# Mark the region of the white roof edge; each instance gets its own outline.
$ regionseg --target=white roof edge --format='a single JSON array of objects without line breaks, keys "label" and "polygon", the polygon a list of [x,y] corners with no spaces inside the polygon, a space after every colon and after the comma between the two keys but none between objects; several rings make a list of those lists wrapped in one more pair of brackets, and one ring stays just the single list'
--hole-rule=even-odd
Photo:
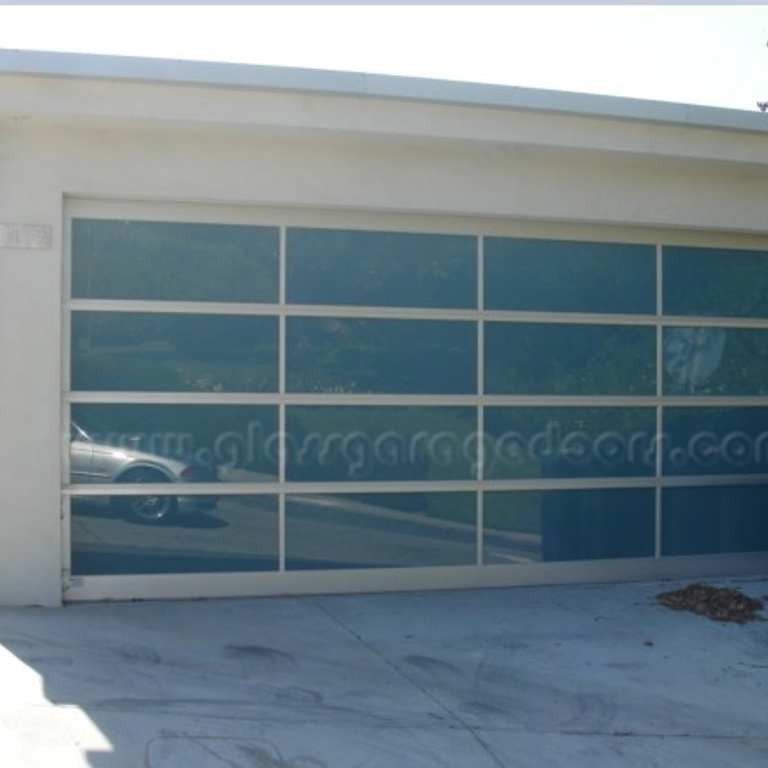
[{"label": "white roof edge", "polygon": [[263,65],[26,50],[0,49],[0,74],[34,75],[78,79],[100,79],[169,84],[194,85],[411,100],[473,106],[504,108],[615,119],[764,133],[768,134],[768,116],[761,113],[706,106],[621,97],[501,85],[388,75]]}]

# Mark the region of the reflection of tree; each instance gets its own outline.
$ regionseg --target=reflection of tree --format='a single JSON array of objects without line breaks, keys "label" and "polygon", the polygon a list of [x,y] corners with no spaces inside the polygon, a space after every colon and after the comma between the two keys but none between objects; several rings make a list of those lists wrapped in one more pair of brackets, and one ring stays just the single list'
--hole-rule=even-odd
[{"label": "reflection of tree", "polygon": [[648,476],[653,474],[655,463],[654,445],[655,425],[655,412],[652,408],[524,407],[490,407],[485,410],[486,452],[486,478],[520,478],[543,477],[552,478],[585,477]]},{"label": "reflection of tree", "polygon": [[655,309],[655,249],[648,245],[619,244],[485,237],[485,305],[487,309],[542,311],[651,314]]},{"label": "reflection of tree", "polygon": [[290,318],[288,325],[288,386],[291,391],[463,394],[476,392],[476,328],[474,324],[442,321],[364,320],[306,318]]},{"label": "reflection of tree", "polygon": [[471,408],[350,407],[293,407],[287,411],[288,469],[289,479],[314,481],[377,480],[424,480],[473,479],[476,444],[471,438],[476,429],[475,412]]},{"label": "reflection of tree", "polygon": [[76,219],[73,223],[72,292],[75,298],[97,298],[247,302],[251,301],[274,302],[278,297],[278,228],[184,223]]},{"label": "reflection of tree", "polygon": [[289,302],[316,304],[420,307],[471,308],[476,306],[476,238],[468,236],[324,229],[289,229],[287,236],[287,293]]},{"label": "reflection of tree", "polygon": [[585,325],[486,323],[486,392],[496,394],[573,394],[580,395],[609,394],[653,394],[655,390],[655,330],[649,327]]},{"label": "reflection of tree", "polygon": [[675,315],[737,317],[768,317],[768,252],[685,247],[664,247],[664,313]]},{"label": "reflection of tree", "polygon": [[[768,318],[768,252],[688,247],[666,247],[664,251],[664,306],[667,314],[706,317]],[[704,340],[720,340],[720,354],[708,364],[712,370],[695,381],[684,379],[669,365],[676,361],[668,358],[665,373],[665,394],[679,394],[749,396],[768,395],[768,331],[759,329],[692,329],[684,327],[668,329],[665,333],[665,357],[671,358],[686,335]]]},{"label": "reflection of tree", "polygon": [[145,313],[74,312],[72,324],[72,383],[74,389],[91,390],[261,392],[277,390],[277,322],[276,318],[258,317]]},{"label": "reflection of tree", "polygon": [[[665,354],[668,358],[665,370],[665,393],[669,395],[694,394],[692,395],[759,396],[768,394],[768,331],[760,329],[701,329],[673,328],[665,332]],[[674,333],[687,330],[696,333],[706,332],[719,334],[723,341],[721,356],[706,377],[694,380],[677,375],[668,357],[674,353]]]}]

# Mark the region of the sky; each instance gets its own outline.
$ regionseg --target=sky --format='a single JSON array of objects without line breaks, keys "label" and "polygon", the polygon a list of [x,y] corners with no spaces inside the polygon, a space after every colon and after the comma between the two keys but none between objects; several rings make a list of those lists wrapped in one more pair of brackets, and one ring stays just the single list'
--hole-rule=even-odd
[{"label": "sky", "polygon": [[275,65],[422,77],[621,96],[756,111],[756,102],[768,99],[768,4],[730,5],[554,5],[546,4],[440,5],[292,4],[178,5],[70,5],[8,4],[0,0],[0,48],[80,52]]}]

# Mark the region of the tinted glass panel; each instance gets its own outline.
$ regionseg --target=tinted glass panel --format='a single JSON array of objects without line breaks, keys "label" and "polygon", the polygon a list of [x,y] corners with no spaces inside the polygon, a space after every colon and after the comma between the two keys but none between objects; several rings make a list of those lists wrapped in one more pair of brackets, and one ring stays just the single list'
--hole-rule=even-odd
[{"label": "tinted glass panel", "polygon": [[289,229],[287,235],[287,297],[289,302],[316,304],[471,308],[477,306],[476,238],[464,236],[314,229]]},{"label": "tinted glass panel", "polygon": [[684,315],[751,317],[768,317],[768,253],[749,251],[684,247],[665,247],[663,251],[664,267],[664,311],[669,314]]},{"label": "tinted glass panel", "polygon": [[278,298],[278,251],[279,237],[277,228],[186,223],[94,220],[81,219],[73,221],[72,295],[77,298],[173,300],[239,302],[275,302]]},{"label": "tinted glass panel", "polygon": [[561,491],[484,493],[484,562],[488,564],[508,564],[517,562],[603,559],[654,556],[654,490],[591,489]]},{"label": "tinted glass panel", "polygon": [[664,446],[664,473],[672,475],[723,475],[768,473],[768,408],[666,408],[663,415]]},{"label": "tinted glass panel", "polygon": [[679,395],[768,395],[768,331],[755,329],[736,329],[693,327],[676,327],[664,329],[664,394]]},{"label": "tinted glass panel", "polygon": [[71,535],[72,539],[72,574],[78,575],[146,574],[273,571],[278,568],[278,512],[276,496],[209,496],[174,497],[175,511],[172,517],[161,522],[148,523],[132,513],[132,509],[141,507],[147,497],[85,497],[72,499]]},{"label": "tinted glass panel", "polygon": [[485,324],[485,390],[487,394],[605,394],[646,395],[655,393],[655,330],[649,327],[511,323],[490,322]]},{"label": "tinted glass panel", "polygon": [[278,320],[270,317],[141,313],[73,312],[72,331],[71,383],[73,390],[242,392],[276,391],[278,386]]},{"label": "tinted glass panel", "polygon": [[717,487],[669,489],[663,493],[663,555],[690,555],[738,552],[768,551],[768,486],[749,486],[745,487]]},{"label": "tinted glass panel", "polygon": [[293,392],[382,393],[475,393],[477,387],[476,364],[477,329],[474,323],[394,320],[371,320],[316,318],[289,318],[287,322],[287,388]]},{"label": "tinted glass panel", "polygon": [[292,570],[385,567],[419,567],[476,564],[476,495],[471,493],[395,493],[381,494],[289,497],[286,506],[286,548],[287,568]]},{"label": "tinted glass panel", "polygon": [[75,404],[71,407],[72,424],[70,437],[71,479],[73,483],[168,482],[247,482],[276,481],[278,472],[277,408],[266,406],[222,406]]},{"label": "tinted glass panel", "polygon": [[655,465],[655,411],[651,408],[554,408],[486,407],[485,412],[485,477],[490,479],[513,478],[543,478],[641,476],[653,476]]},{"label": "tinted glass panel", "polygon": [[411,480],[474,479],[476,468],[476,411],[470,408],[414,407],[288,407],[287,412],[287,476],[289,480],[322,481]]},{"label": "tinted glass panel", "polygon": [[633,313],[646,314],[655,312],[655,250],[654,246],[604,243],[575,242],[491,237],[485,239],[485,309],[601,313]]}]

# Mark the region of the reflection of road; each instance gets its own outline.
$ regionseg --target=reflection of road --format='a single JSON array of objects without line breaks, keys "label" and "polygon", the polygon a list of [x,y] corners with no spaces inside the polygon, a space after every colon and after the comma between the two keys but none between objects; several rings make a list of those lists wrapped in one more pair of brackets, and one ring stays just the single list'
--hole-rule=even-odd
[{"label": "reflection of road", "polygon": [[139,524],[118,514],[108,505],[93,499],[73,499],[72,510],[73,573],[153,573],[272,570],[277,567],[278,534],[276,502],[270,497],[229,497],[223,496],[213,512],[181,514],[167,524],[152,526]]},{"label": "reflection of road", "polygon": [[[287,544],[289,564],[297,568],[318,567],[410,567],[464,565],[474,565],[476,561],[476,526],[415,512],[407,512],[359,502],[342,497],[319,497],[290,497],[287,503]],[[539,543],[532,549],[529,537],[506,533],[491,536],[495,547],[525,560],[538,559]],[[506,562],[495,557],[494,562]]]},{"label": "reflection of road", "polygon": [[[92,499],[72,500],[73,574],[155,573],[277,570],[278,564],[278,517],[275,497],[255,496],[221,496],[214,512],[179,515],[173,522],[159,526],[139,525]],[[379,567],[402,567],[474,565],[476,557],[476,527],[415,512],[405,512],[362,503],[341,497],[288,497],[286,507],[286,565],[289,570]],[[540,536],[512,532],[488,533],[485,543],[486,562],[493,564],[540,559]]]},{"label": "reflection of road", "polygon": [[287,561],[289,567],[300,568],[409,567],[440,565],[467,565],[475,562],[475,528],[430,517],[418,512],[403,512],[342,497],[294,496],[287,499]]}]

